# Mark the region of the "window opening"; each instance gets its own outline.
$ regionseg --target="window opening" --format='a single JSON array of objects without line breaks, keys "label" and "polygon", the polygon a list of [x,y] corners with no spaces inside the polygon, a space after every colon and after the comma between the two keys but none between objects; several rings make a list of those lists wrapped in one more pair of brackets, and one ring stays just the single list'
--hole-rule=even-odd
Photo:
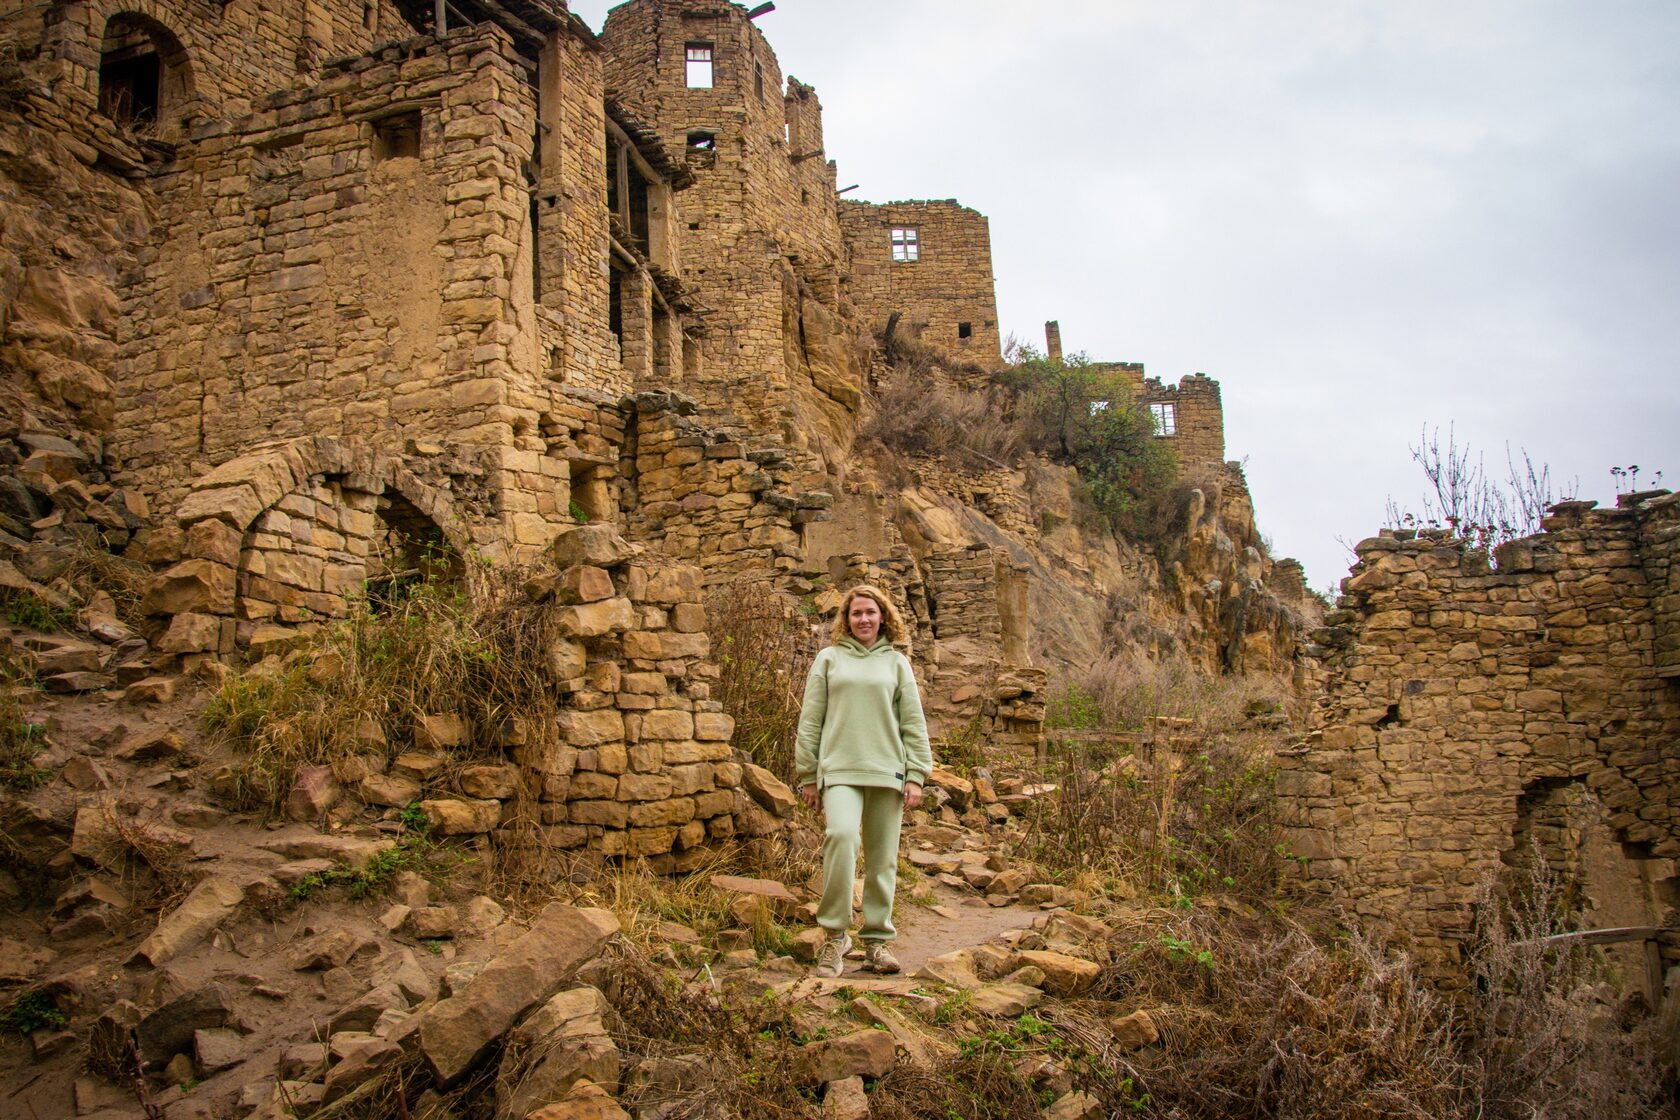
[{"label": "window opening", "polygon": [[972,324],[967,322],[960,322],[958,325],[958,335],[959,339],[970,339],[973,333]]},{"label": "window opening", "polygon": [[622,350],[624,329],[623,318],[623,279],[621,270],[617,266],[610,268],[609,305],[609,329],[614,336],[620,351],[622,362]]},{"label": "window opening", "polygon": [[690,152],[713,152],[716,148],[716,139],[713,133],[702,131],[695,131],[687,134],[687,147]]},{"label": "window opening", "polygon": [[1110,408],[1110,400],[1092,400],[1088,406],[1088,414],[1092,416],[1096,416],[1105,412]]},{"label": "window opening", "polygon": [[711,89],[714,84],[713,59],[713,44],[704,42],[694,42],[686,44],[686,86],[692,89]]},{"label": "window opening", "polygon": [[765,100],[765,93],[764,74],[762,64],[755,59],[754,64],[755,92],[758,98],[761,102]]},{"label": "window opening", "polygon": [[1176,435],[1176,404],[1169,402],[1151,403],[1149,407],[1154,427],[1154,434],[1159,437],[1168,437]]},{"label": "window opening", "polygon": [[385,118],[374,123],[374,139],[373,150],[376,161],[398,158],[418,158],[420,151],[421,115],[418,110]]},{"label": "window opening", "polygon": [[893,261],[902,263],[919,261],[919,245],[918,230],[914,227],[895,227],[891,227],[891,245]]}]

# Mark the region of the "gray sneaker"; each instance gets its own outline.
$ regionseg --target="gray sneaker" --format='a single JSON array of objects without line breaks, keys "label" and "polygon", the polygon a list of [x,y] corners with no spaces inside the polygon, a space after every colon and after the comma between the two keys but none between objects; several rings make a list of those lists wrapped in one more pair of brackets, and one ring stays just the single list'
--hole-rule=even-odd
[{"label": "gray sneaker", "polygon": [[865,969],[881,974],[894,974],[899,972],[901,968],[900,963],[892,953],[885,942],[871,941],[865,945]]},{"label": "gray sneaker", "polygon": [[840,977],[844,971],[844,960],[846,953],[852,948],[852,941],[845,932],[827,937],[818,955],[813,974],[820,977]]}]

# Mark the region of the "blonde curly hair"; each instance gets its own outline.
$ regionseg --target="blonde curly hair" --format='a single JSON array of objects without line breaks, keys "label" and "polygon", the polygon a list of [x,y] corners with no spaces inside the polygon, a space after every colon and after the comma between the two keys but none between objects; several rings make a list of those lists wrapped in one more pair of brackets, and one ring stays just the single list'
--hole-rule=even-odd
[{"label": "blonde curly hair", "polygon": [[901,615],[886,592],[872,585],[860,584],[849,589],[843,596],[832,627],[831,637],[834,642],[853,637],[849,627],[849,610],[854,600],[861,595],[875,601],[882,615],[881,633],[891,644],[900,645],[908,641],[908,631]]}]

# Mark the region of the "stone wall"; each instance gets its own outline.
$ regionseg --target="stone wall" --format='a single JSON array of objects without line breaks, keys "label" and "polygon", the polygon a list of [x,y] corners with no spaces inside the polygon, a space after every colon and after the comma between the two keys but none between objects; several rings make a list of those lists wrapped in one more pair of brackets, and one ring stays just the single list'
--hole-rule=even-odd
[{"label": "stone wall", "polygon": [[[861,370],[840,345],[834,354],[829,340],[846,332],[839,326],[841,241],[835,208],[834,171],[823,155],[820,103],[811,87],[784,78],[772,48],[741,5],[705,0],[679,6],[656,0],[633,0],[612,10],[602,31],[607,94],[655,131],[667,147],[684,153],[696,180],[678,202],[684,281],[695,291],[703,359],[690,361],[673,387],[693,397],[720,423],[736,418],[757,431],[783,429],[796,447],[857,403]],[[684,50],[691,42],[711,45],[714,83],[710,88],[688,88]]]},{"label": "stone wall", "polygon": [[379,42],[411,37],[415,30],[389,0],[307,0],[281,5],[248,0],[92,0],[43,5],[40,45],[61,67],[55,94],[95,110],[99,96],[101,54],[106,45],[108,25],[114,16],[124,16],[158,46],[164,68],[179,71],[174,84],[185,96],[161,105],[160,138],[177,140],[199,120],[209,117],[242,115],[251,111],[254,100],[316,74],[330,57],[366,52]]},{"label": "stone wall", "polygon": [[168,509],[200,473],[266,439],[351,433],[390,454],[444,435],[453,443],[482,446],[495,498],[484,510],[483,542],[541,546],[568,517],[537,427],[548,392],[537,347],[529,205],[523,170],[535,131],[535,99],[508,37],[489,26],[391,47],[332,69],[322,86],[271,96],[250,119],[203,126],[178,164],[155,180],[163,215],[160,243],[144,252],[125,296],[125,336],[118,359],[119,407],[110,445],[125,474]]},{"label": "stone wall", "polygon": [[[1437,532],[1415,537],[1389,532],[1362,542],[1341,598],[1318,635],[1327,675],[1321,730],[1284,762],[1277,784],[1305,889],[1401,930],[1438,978],[1456,978],[1478,881],[1520,855],[1519,837],[1535,835],[1554,847],[1579,845],[1580,830],[1548,823],[1546,805],[1590,802],[1620,860],[1581,887],[1586,896],[1639,896],[1645,919],[1610,924],[1676,925],[1675,860],[1680,854],[1680,764],[1672,748],[1680,728],[1680,691],[1662,659],[1663,641],[1673,633],[1670,609],[1680,498],[1663,495],[1603,511],[1583,501],[1556,505],[1541,534],[1502,545],[1493,571],[1484,556]],[[1578,852],[1543,853],[1559,868],[1579,867]],[[1680,961],[1680,935],[1665,933],[1664,959]]]},{"label": "stone wall", "polygon": [[[955,355],[993,366],[1001,357],[1001,340],[996,303],[988,218],[951,200],[894,202],[886,204],[841,201],[840,216],[850,262],[849,290],[871,330],[880,333],[894,311],[903,314],[898,330]],[[895,259],[892,229],[915,230],[915,259]],[[910,255],[901,245],[899,256]]]},{"label": "stone wall", "polygon": [[1101,370],[1123,374],[1130,381],[1136,404],[1155,413],[1158,435],[1169,442],[1181,469],[1204,468],[1223,468],[1226,461],[1220,383],[1200,373],[1185,376],[1176,386],[1164,384],[1160,379],[1147,377],[1142,363],[1100,363]]}]

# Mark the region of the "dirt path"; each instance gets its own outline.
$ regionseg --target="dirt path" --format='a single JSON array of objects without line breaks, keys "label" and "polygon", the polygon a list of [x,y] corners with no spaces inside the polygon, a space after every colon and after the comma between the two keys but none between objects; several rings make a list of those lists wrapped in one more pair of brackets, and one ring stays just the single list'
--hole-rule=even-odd
[{"label": "dirt path", "polygon": [[996,908],[985,905],[975,905],[978,895],[964,894],[936,882],[933,887],[938,906],[945,914],[920,905],[901,905],[896,920],[899,935],[893,947],[906,973],[912,973],[929,959],[957,949],[980,944],[1004,932],[1029,927],[1038,913],[1037,909],[1014,905]]}]

